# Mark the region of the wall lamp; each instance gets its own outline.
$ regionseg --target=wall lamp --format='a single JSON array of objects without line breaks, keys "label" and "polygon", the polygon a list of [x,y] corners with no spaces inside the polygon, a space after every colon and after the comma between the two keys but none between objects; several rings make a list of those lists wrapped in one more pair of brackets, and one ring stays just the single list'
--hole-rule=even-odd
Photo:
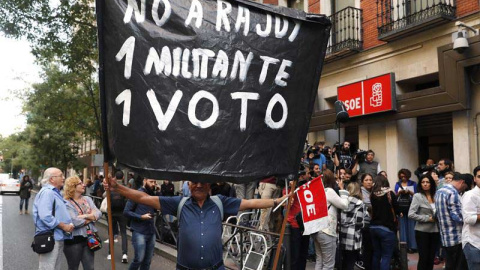
[{"label": "wall lamp", "polygon": [[467,25],[460,21],[458,21],[454,24],[458,27],[458,31],[452,35],[453,43],[453,49],[458,53],[462,54],[465,50],[469,48],[469,44],[467,39],[468,37],[468,33],[467,29],[475,33],[473,34],[478,36],[480,31],[472,27]]}]

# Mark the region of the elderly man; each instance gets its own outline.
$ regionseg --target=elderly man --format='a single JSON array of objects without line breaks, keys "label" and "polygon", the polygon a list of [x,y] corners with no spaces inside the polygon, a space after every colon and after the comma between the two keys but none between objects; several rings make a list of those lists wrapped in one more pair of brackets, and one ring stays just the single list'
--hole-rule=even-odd
[{"label": "elderly man", "polygon": [[[65,239],[71,239],[71,233],[74,228],[71,218],[67,210],[65,201],[60,193],[60,189],[63,187],[65,178],[61,170],[57,168],[49,168],[44,172],[44,176],[42,180],[42,188],[36,196],[33,207],[33,220],[36,226],[35,235],[41,232],[54,230],[54,234],[55,244],[54,248],[51,252],[44,254],[39,254],[39,270],[55,269],[59,262],[59,251],[63,249],[63,244]],[[53,206],[55,210],[53,214]]]},{"label": "elderly man", "polygon": [[[192,270],[197,269],[224,270],[222,255],[222,242],[221,238],[222,230],[222,211],[226,216],[231,215],[236,215],[239,211],[247,209],[262,209],[276,206],[284,198],[289,195],[276,199],[241,199],[222,196],[218,196],[224,209],[220,209],[216,202],[209,196],[211,184],[191,181],[189,187],[192,196],[186,200],[180,212],[179,221],[178,253],[176,270]],[[176,216],[182,196],[166,197],[151,196],[143,192],[133,190],[117,184],[114,180],[104,181],[105,187],[116,191],[136,203],[146,205],[162,211],[163,214],[168,214]]]}]

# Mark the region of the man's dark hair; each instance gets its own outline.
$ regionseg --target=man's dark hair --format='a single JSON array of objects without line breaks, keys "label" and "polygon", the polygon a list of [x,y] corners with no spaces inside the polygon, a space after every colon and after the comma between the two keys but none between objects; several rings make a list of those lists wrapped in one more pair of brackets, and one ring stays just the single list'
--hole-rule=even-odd
[{"label": "man's dark hair", "polygon": [[467,187],[464,192],[471,190],[471,188],[473,184],[474,180],[474,176],[470,174],[466,173],[468,174],[462,174],[460,175],[460,179],[464,180],[466,185],[467,185]]},{"label": "man's dark hair", "polygon": [[478,171],[480,171],[480,165],[476,167],[475,167],[473,171],[474,178],[476,176]]},{"label": "man's dark hair", "polygon": [[115,178],[118,180],[120,180],[124,178],[124,173],[120,170],[115,173]]},{"label": "man's dark hair", "polygon": [[374,151],[370,149],[370,150],[367,151],[366,154],[367,155],[371,153],[375,156],[375,152]]},{"label": "man's dark hair", "polygon": [[461,174],[457,172],[453,172],[453,179],[451,180],[456,181],[465,180],[461,178]]},{"label": "man's dark hair", "polygon": [[439,160],[439,162],[442,161],[444,161],[444,164],[448,166],[449,170],[452,170],[453,172],[452,164],[453,166],[453,162],[449,159],[447,158],[443,158]]}]

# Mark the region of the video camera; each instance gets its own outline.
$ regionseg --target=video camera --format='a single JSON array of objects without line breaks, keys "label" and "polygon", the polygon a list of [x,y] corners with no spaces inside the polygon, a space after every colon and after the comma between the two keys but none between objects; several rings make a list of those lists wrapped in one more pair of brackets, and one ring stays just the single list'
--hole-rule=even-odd
[{"label": "video camera", "polygon": [[366,157],[368,151],[360,149],[359,148],[355,154],[355,158],[358,163],[361,163],[365,161]]}]

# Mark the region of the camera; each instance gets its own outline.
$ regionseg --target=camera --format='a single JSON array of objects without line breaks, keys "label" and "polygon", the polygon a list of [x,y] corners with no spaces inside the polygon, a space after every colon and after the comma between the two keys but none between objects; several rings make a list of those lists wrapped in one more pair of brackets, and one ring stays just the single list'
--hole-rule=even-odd
[{"label": "camera", "polygon": [[367,152],[366,150],[358,149],[355,155],[355,159],[360,163],[364,162],[366,158]]}]

